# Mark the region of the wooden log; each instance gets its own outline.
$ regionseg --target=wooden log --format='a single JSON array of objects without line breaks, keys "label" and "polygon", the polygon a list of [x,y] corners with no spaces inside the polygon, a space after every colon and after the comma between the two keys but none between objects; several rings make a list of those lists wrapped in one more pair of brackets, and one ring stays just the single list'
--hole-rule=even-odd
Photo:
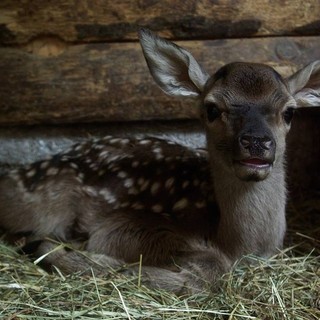
[{"label": "wooden log", "polygon": [[[34,51],[27,52],[16,48],[0,48],[0,124],[5,125],[29,124],[121,121],[184,119],[196,118],[197,114],[193,101],[183,101],[168,97],[156,86],[149,73],[138,43],[122,43],[75,45],[67,47],[56,45],[55,41],[48,41],[46,51],[39,44]],[[210,73],[226,63],[234,61],[245,61],[262,62],[272,65],[286,77],[303,65],[313,60],[319,59],[320,45],[320,37],[291,38],[275,38],[203,41],[186,41],[177,43],[190,50],[198,60]]]},{"label": "wooden log", "polygon": [[161,1],[151,0],[125,0],[121,1],[105,0],[60,0],[52,1],[34,0],[30,1],[10,0],[0,0],[0,44],[20,44],[42,35],[53,35],[69,42],[115,41],[132,39],[136,39],[136,31],[138,25],[146,26],[170,38],[179,39],[208,39],[244,37],[271,35],[318,35],[320,27],[320,5],[319,0],[293,0],[289,1],[275,0],[271,2],[267,0],[244,0],[240,1],[228,0],[213,1],[209,0],[165,0]]}]

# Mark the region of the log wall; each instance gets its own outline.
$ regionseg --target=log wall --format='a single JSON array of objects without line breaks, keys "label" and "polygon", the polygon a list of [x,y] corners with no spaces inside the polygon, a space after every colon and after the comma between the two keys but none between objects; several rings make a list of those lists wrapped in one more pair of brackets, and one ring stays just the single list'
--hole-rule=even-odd
[{"label": "log wall", "polygon": [[301,36],[318,35],[320,25],[319,0],[243,0],[239,1],[229,0],[124,0],[117,1],[109,0],[57,0],[53,1],[33,0],[2,0],[0,4],[1,18],[0,41],[4,44],[17,44],[25,43],[41,35],[54,35],[67,42],[79,43],[90,42],[125,41],[137,39],[136,32],[138,26],[146,26],[164,36],[174,39],[205,39],[254,37],[261,36]]},{"label": "log wall", "polygon": [[139,26],[149,27],[160,34],[174,40],[191,51],[203,66],[213,73],[221,65],[233,61],[243,61],[264,62],[275,67],[286,76],[311,61],[319,58],[320,46],[320,4],[319,0],[266,1],[203,0],[175,1],[136,0],[130,1],[92,0],[23,1],[17,0],[1,0],[0,8],[0,125],[64,123],[184,119],[196,118],[196,113],[191,102],[186,103],[166,97],[154,84],[148,72],[137,38],[137,30]]},{"label": "log wall", "polygon": [[[46,42],[46,49],[37,46],[35,50],[8,47],[0,48],[0,68],[2,72],[0,76],[0,94],[3,98],[0,102],[0,124],[30,124],[120,121],[186,119],[195,118],[197,113],[192,100],[187,102],[168,97],[156,86],[149,73],[140,47],[138,43],[98,43],[75,45],[63,47],[58,51],[59,44],[51,39]],[[286,77],[305,64],[319,57],[320,47],[320,36],[288,38],[290,37],[191,41],[177,41],[178,44],[190,50],[206,69],[212,72],[225,63],[236,61],[264,62],[273,66]],[[48,56],[51,51],[55,53]]]},{"label": "log wall", "polygon": [[[261,62],[274,66],[282,75],[287,76],[309,62],[320,58],[320,0],[241,0],[173,0],[124,0],[120,1],[102,0],[1,0],[0,8],[0,164],[9,166],[25,158],[25,152],[29,149],[30,160],[51,151],[57,151],[62,144],[61,137],[74,141],[81,136],[88,136],[94,126],[94,135],[109,133],[130,134],[139,131],[151,133],[169,131],[172,137],[182,132],[186,135],[194,135],[193,144],[199,144],[198,133],[190,124],[197,116],[192,101],[182,101],[167,97],[156,86],[150,76],[137,39],[137,31],[140,26],[146,27],[190,50],[201,64],[210,72],[231,61],[244,61]],[[301,117],[296,119],[289,141],[289,161],[291,165],[292,180],[301,185],[320,187],[319,168],[319,111],[316,107],[312,112],[301,112]],[[295,159],[301,159],[303,154],[309,165],[302,167]],[[45,132],[51,132],[50,139],[42,139]],[[61,125],[82,128],[69,130]],[[19,144],[22,136],[26,140],[24,144]],[[316,172],[311,180],[309,171]],[[305,132],[302,138],[301,129]]]}]

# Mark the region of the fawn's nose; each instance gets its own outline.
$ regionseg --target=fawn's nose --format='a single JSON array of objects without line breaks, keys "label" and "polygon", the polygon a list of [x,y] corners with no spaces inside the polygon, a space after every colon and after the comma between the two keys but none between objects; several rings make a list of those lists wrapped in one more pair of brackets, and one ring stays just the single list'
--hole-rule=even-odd
[{"label": "fawn's nose", "polygon": [[259,137],[245,134],[245,135],[240,136],[239,140],[239,144],[245,149],[249,149],[253,148],[254,149],[261,148],[265,150],[270,150],[274,145],[274,143],[272,139],[268,137]]}]

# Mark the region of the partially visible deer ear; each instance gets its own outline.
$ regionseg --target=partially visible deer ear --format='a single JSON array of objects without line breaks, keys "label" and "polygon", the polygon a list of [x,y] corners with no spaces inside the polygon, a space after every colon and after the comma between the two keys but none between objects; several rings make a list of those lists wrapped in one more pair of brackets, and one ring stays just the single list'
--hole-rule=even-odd
[{"label": "partially visible deer ear", "polygon": [[303,68],[292,75],[287,79],[289,91],[294,97],[299,107],[320,106],[320,60],[311,63]]},{"label": "partially visible deer ear", "polygon": [[191,54],[186,50],[169,41],[157,36],[147,29],[141,29],[139,35],[141,46],[150,71],[155,81],[167,94],[175,96],[196,97],[200,95],[209,76],[200,66]]}]

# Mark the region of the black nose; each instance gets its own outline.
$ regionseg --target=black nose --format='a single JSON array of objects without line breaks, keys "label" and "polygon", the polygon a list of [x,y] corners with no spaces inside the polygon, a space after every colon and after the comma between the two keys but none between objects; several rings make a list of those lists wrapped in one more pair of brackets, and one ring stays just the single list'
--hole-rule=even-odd
[{"label": "black nose", "polygon": [[270,150],[273,146],[273,140],[272,140],[268,137],[259,137],[248,135],[243,135],[239,138],[239,142],[242,147],[246,149],[255,148],[262,148],[266,150]]}]

